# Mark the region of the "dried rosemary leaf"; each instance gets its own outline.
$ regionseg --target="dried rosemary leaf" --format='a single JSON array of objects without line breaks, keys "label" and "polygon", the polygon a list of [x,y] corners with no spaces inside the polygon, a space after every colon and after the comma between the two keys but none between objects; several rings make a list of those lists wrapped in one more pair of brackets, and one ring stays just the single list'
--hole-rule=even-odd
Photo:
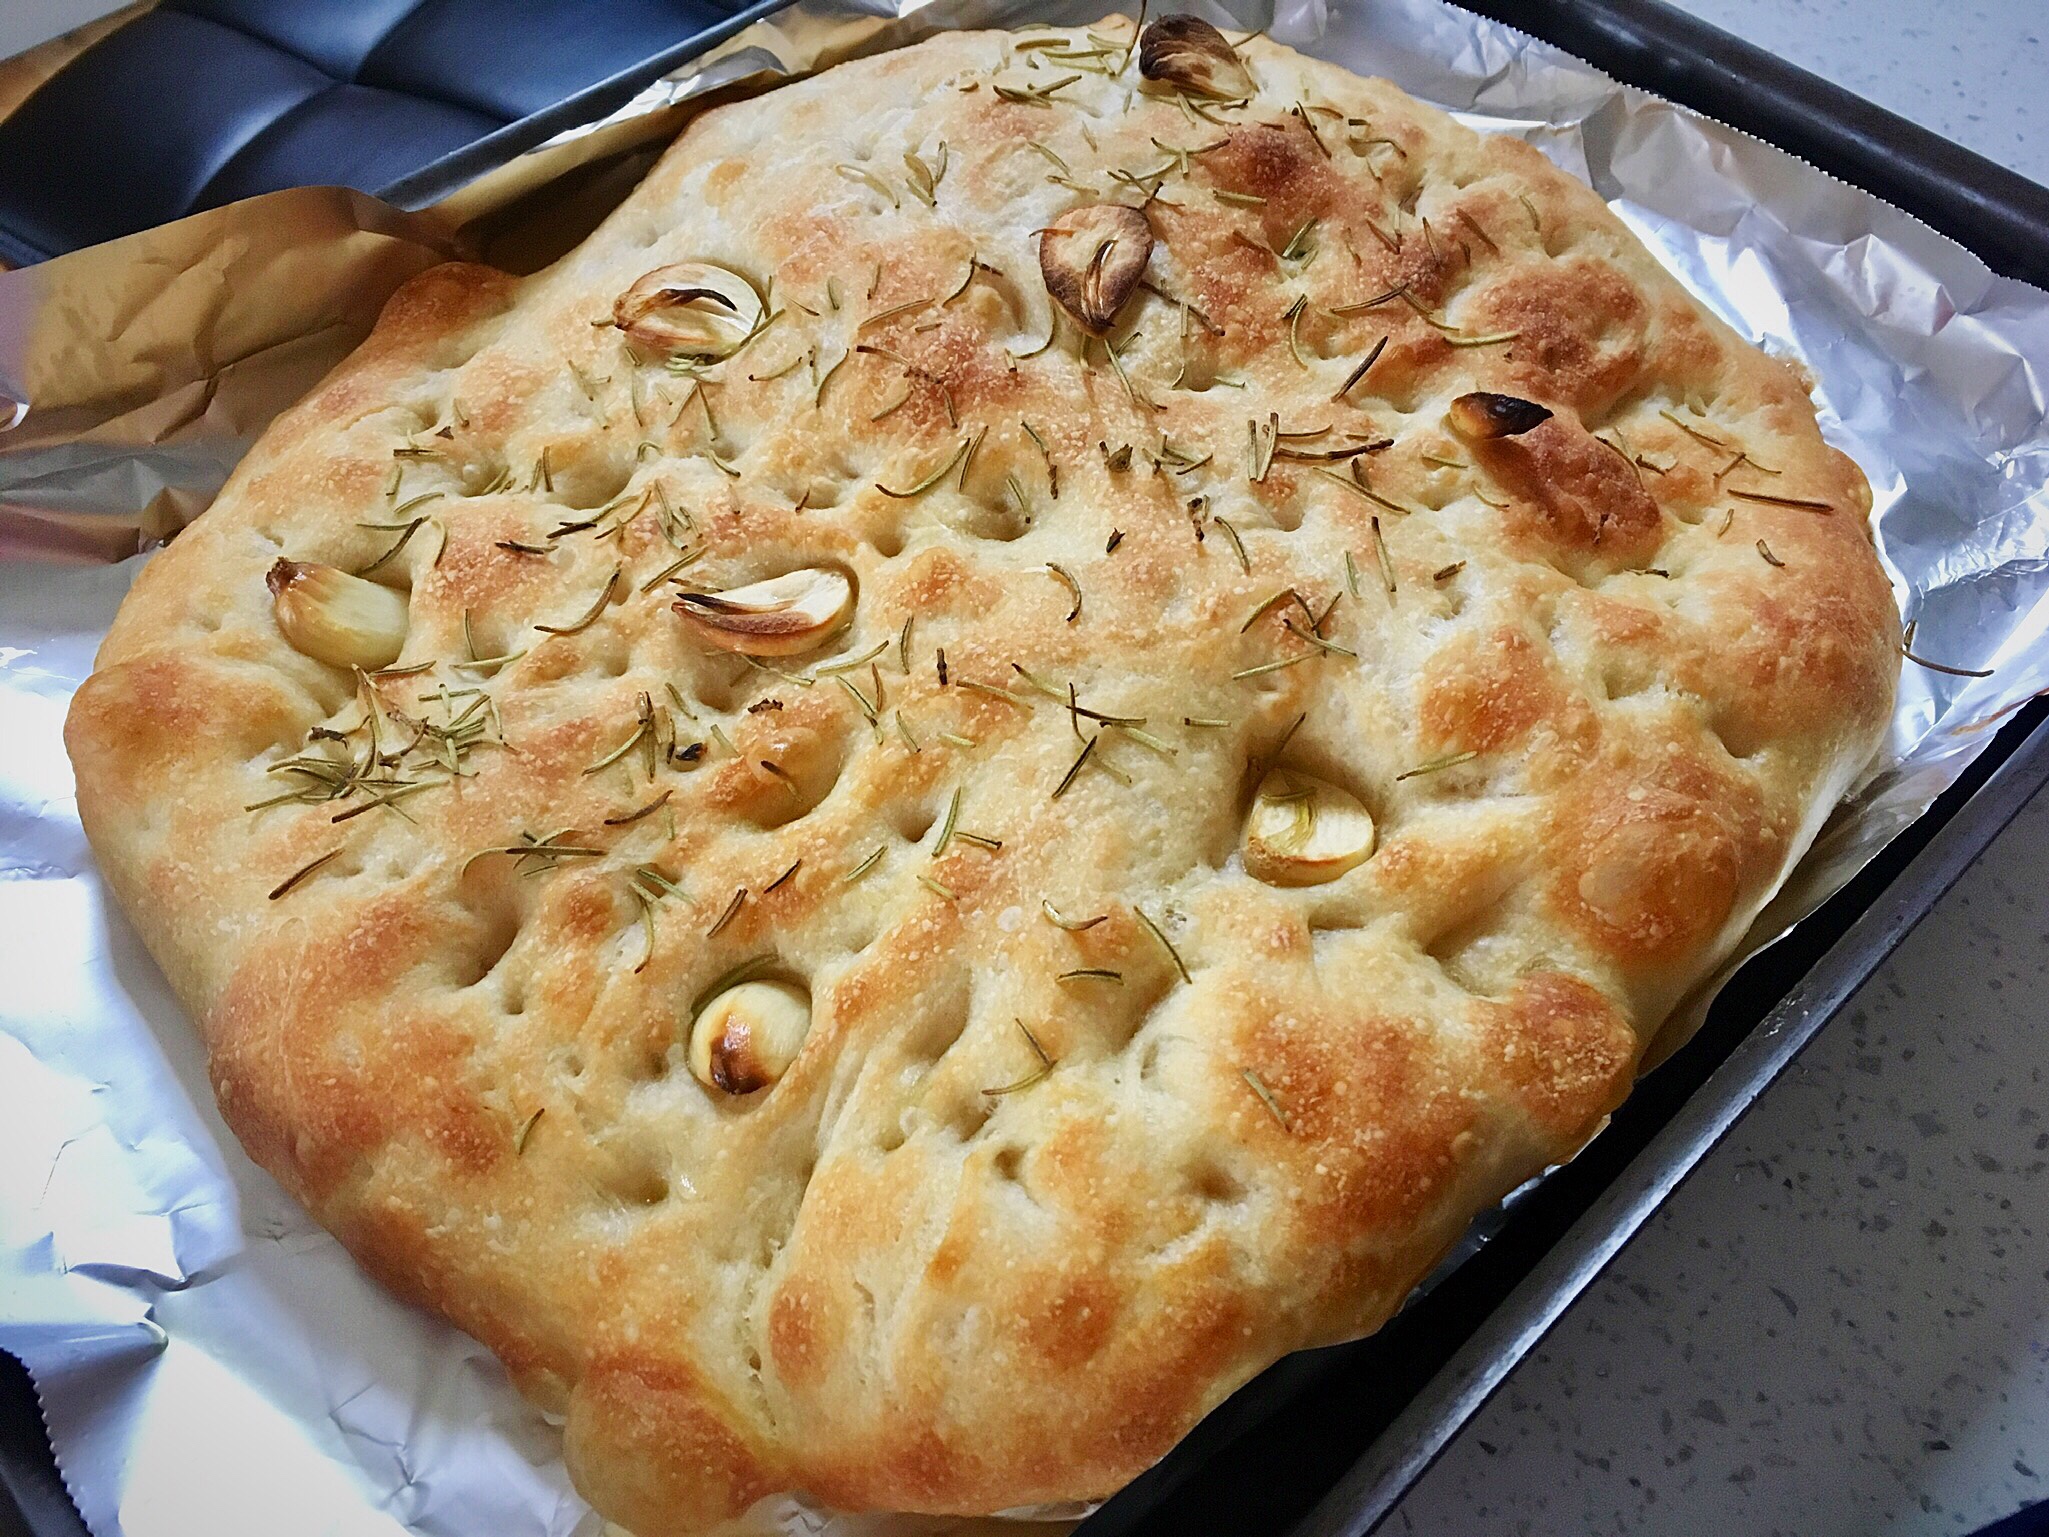
[{"label": "dried rosemary leaf", "polygon": [[603,820],[605,826],[623,826],[637,822],[668,804],[673,794],[673,788],[663,791],[651,801],[633,810],[616,817],[609,817]]},{"label": "dried rosemary leaf", "polygon": [[1069,932],[1081,932],[1106,922],[1110,915],[1106,913],[1085,919],[1077,920],[1063,918],[1048,900],[1042,899],[1042,914],[1055,926]]},{"label": "dried rosemary leaf", "polygon": [[978,437],[973,439],[963,439],[949,458],[935,470],[914,485],[904,490],[896,490],[878,483],[877,490],[887,496],[897,499],[911,499],[930,489],[946,477],[956,463],[960,463],[975,443],[979,441]]},{"label": "dried rosemary leaf", "polygon": [[1162,928],[1141,907],[1134,903],[1133,911],[1140,921],[1167,953],[1184,983],[1192,983],[1192,976],[1187,965]]},{"label": "dried rosemary leaf", "polygon": [[1082,610],[1083,602],[1082,591],[1078,582],[1064,567],[1056,563],[1048,562],[1045,569],[1064,585],[1072,595],[1072,605],[1065,617],[1065,622],[1072,623],[1077,620]]},{"label": "dried rosemary leaf", "polygon": [[1835,508],[1826,501],[1744,491],[1731,488],[1725,493],[1733,498],[1749,502],[1832,513]]},{"label": "dried rosemary leaf", "polygon": [[1240,1074],[1267,1111],[1285,1132],[1292,1132],[1292,1128],[1286,1115],[1271,1091],[1256,1072],[1250,1068],[1243,1068]]},{"label": "dried rosemary leaf", "polygon": [[1394,776],[1397,782],[1446,770],[1473,760],[1479,756],[1477,750],[1467,750],[1431,760]]},{"label": "dried rosemary leaf", "polygon": [[950,798],[941,826],[939,835],[930,857],[936,860],[941,857],[952,840],[956,832],[963,794],[963,787],[956,786]]},{"label": "dried rosemary leaf", "polygon": [[1234,526],[1227,520],[1220,516],[1213,519],[1217,526],[1223,530],[1241,564],[1244,574],[1251,575],[1251,567],[1248,555],[1242,540]]},{"label": "dried rosemary leaf", "polygon": [[738,889],[718,918],[706,933],[706,938],[716,937],[737,915],[747,896],[747,890],[744,886]]},{"label": "dried rosemary leaf", "polygon": [[1383,335],[1375,344],[1366,356],[1355,368],[1331,398],[1333,402],[1342,400],[1346,394],[1360,382],[1381,356],[1389,341],[1389,335]]},{"label": "dried rosemary leaf", "polygon": [[340,846],[307,863],[288,876],[268,893],[268,899],[274,901],[283,897],[308,877],[345,852]]},{"label": "dried rosemary leaf", "polygon": [[1396,578],[1378,515],[1373,515],[1370,520],[1371,529],[1378,564],[1387,595],[1392,598],[1397,592]]},{"label": "dried rosemary leaf", "polygon": [[623,575],[623,567],[616,566],[591,608],[581,618],[566,626],[536,625],[536,629],[548,634],[567,635],[577,633],[586,628],[596,620],[610,601]]}]

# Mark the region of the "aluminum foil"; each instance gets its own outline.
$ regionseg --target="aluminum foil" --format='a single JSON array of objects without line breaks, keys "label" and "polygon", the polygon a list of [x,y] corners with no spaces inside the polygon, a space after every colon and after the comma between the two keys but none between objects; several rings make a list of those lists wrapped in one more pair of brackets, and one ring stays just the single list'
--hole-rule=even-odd
[{"label": "aluminum foil", "polygon": [[[353,345],[396,283],[459,246],[517,263],[542,257],[624,191],[648,152],[703,101],[946,27],[1025,20],[1094,21],[1097,7],[943,0],[900,16],[835,0],[802,0],[611,115],[521,158],[432,210],[404,215],[360,195],[317,189],[257,199],[0,278],[0,688],[0,1340],[32,1368],[65,1478],[96,1537],[311,1533],[594,1537],[601,1527],[568,1486],[555,1431],[472,1340],[383,1294],[237,1147],[214,1112],[197,1037],[96,875],[78,824],[59,730],[67,703],[146,549],[198,513],[264,423]],[[1687,285],[1741,332],[1812,371],[1825,431],[1871,478],[1880,546],[1920,653],[1984,678],[1908,666],[1884,753],[1755,927],[1745,954],[1786,931],[1927,807],[2012,710],[2049,684],[2049,428],[2040,360],[2049,359],[2049,295],[2007,280],[1907,216],[1765,144],[1614,82],[1555,50],[1435,0],[1244,0],[1206,13],[1394,82],[1487,130],[1517,134],[1593,185]],[[855,1537],[970,1531],[995,1524],[833,1515],[786,1498],[752,1513],[751,1531]],[[547,202],[569,169],[584,169],[575,203]],[[1065,1531],[1075,1510],[1013,1513]],[[1673,1040],[1697,1019],[1719,978],[1675,1022]]]}]

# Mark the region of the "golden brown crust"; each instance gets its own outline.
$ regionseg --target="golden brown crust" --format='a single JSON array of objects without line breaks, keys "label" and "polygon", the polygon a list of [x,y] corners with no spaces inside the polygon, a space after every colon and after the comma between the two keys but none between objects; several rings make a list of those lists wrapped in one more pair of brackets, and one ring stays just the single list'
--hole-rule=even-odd
[{"label": "golden brown crust", "polygon": [[[67,725],[84,819],[112,883],[206,1033],[221,1107],[247,1147],[383,1278],[482,1338],[567,1426],[579,1486],[643,1537],[700,1530],[784,1489],[846,1507],[974,1512],[1110,1492],[1278,1354],[1377,1326],[1479,1207],[1593,1133],[1670,1005],[1726,953],[1879,739],[1895,683],[1894,616],[1856,467],[1824,444],[1795,371],[1755,352],[1687,297],[1594,197],[1519,143],[1478,137],[1391,88],[1254,42],[1255,102],[1187,108],[1086,68],[1122,57],[1075,32],[1047,60],[1000,34],[952,34],[706,115],[587,244],[532,280],[447,266],[402,290],[363,349],[268,432],[213,509],[143,572]],[[1275,757],[1356,797],[1378,825],[1376,853],[1328,884],[1283,888],[1250,879],[1234,851],[1254,788]],[[397,674],[363,684],[285,644],[263,578],[279,556],[359,570],[410,594]],[[644,273],[675,262],[720,263],[766,291],[774,320],[727,361],[670,368],[622,349],[613,302]],[[699,1082],[686,1064],[693,1003],[721,973],[756,957],[811,997],[810,1035],[779,1082],[740,1098]],[[854,621],[816,653],[753,664],[696,640],[672,609],[677,584],[727,589],[808,565],[853,575]],[[1155,248],[1103,344],[1052,322],[1035,232],[1088,202],[1143,205]],[[1445,424],[1448,402],[1475,389],[1524,397],[1554,413],[1530,432],[1468,443]],[[336,800],[290,759],[360,763]]]}]

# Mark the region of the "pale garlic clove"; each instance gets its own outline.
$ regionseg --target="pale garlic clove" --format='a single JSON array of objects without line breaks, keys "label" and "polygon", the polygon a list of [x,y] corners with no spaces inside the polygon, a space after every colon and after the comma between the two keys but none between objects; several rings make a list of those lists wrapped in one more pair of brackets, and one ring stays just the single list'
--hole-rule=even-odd
[{"label": "pale garlic clove", "polygon": [[752,656],[786,656],[814,649],[845,623],[853,604],[853,583],[845,572],[829,567],[804,568],[721,593],[685,593],[673,606],[698,637],[717,648]]},{"label": "pale garlic clove", "polygon": [[781,1077],[800,1050],[810,1025],[810,999],[800,988],[784,982],[756,980],[736,984],[709,1001],[693,1021],[688,1053],[689,1066],[694,1076],[706,1086],[741,1097],[770,1086]]},{"label": "pale garlic clove", "polygon": [[1372,816],[1354,796],[1327,781],[1290,769],[1276,769],[1260,783],[1244,828],[1242,852],[1247,872],[1267,884],[1292,887],[1322,884],[1336,879],[1366,860],[1375,848],[1376,830]]},{"label": "pale garlic clove", "polygon": [[1043,280],[1050,296],[1091,336],[1101,336],[1111,328],[1119,310],[1140,284],[1153,248],[1154,236],[1142,211],[1118,204],[1100,204],[1069,210],[1041,232],[1040,261]]},{"label": "pale garlic clove", "polygon": [[1473,440],[1487,440],[1520,435],[1536,428],[1554,415],[1548,407],[1514,396],[1482,391],[1461,395],[1451,402],[1447,414],[1448,422],[1460,436]]},{"label": "pale garlic clove", "polygon": [[1254,95],[1254,85],[1243,62],[1218,28],[1203,20],[1186,14],[1160,18],[1146,27],[1139,44],[1139,72],[1146,79],[1163,83],[1188,94],[1222,100],[1242,100]]},{"label": "pale garlic clove", "polygon": [[688,262],[663,266],[644,275],[615,300],[613,320],[634,341],[666,355],[717,359],[734,352],[761,323],[764,305],[749,280],[725,268],[706,263]]},{"label": "pale garlic clove", "polygon": [[297,562],[280,557],[266,575],[278,627],[293,647],[314,660],[339,667],[376,671],[393,663],[402,651],[408,627],[408,603],[405,594],[323,564]]}]

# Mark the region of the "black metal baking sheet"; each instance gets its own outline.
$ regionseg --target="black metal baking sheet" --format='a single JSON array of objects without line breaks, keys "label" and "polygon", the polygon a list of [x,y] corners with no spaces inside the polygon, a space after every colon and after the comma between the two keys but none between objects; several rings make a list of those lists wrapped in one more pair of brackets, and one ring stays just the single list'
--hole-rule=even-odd
[{"label": "black metal baking sheet", "polygon": [[[1954,787],[1872,864],[1782,943],[1750,961],[1724,990],[1696,1038],[1642,1081],[1605,1132],[1576,1159],[1517,1202],[1491,1242],[1370,1339],[1286,1358],[1219,1409],[1165,1459],[1085,1523],[1079,1537],[1150,1537],[1227,1531],[1241,1537],[1364,1537],[1617,1251],[2049,777],[2049,702],[2019,711]],[[1622,79],[1772,142],[1920,217],[2006,275],[2049,287],[2049,190],[1655,0],[1465,0],[1468,8],[1553,43]],[[24,1375],[0,1357],[0,1537],[82,1537],[84,1528],[62,1497]],[[486,167],[489,153],[437,169],[452,185]],[[395,189],[425,202],[434,186]]]}]

